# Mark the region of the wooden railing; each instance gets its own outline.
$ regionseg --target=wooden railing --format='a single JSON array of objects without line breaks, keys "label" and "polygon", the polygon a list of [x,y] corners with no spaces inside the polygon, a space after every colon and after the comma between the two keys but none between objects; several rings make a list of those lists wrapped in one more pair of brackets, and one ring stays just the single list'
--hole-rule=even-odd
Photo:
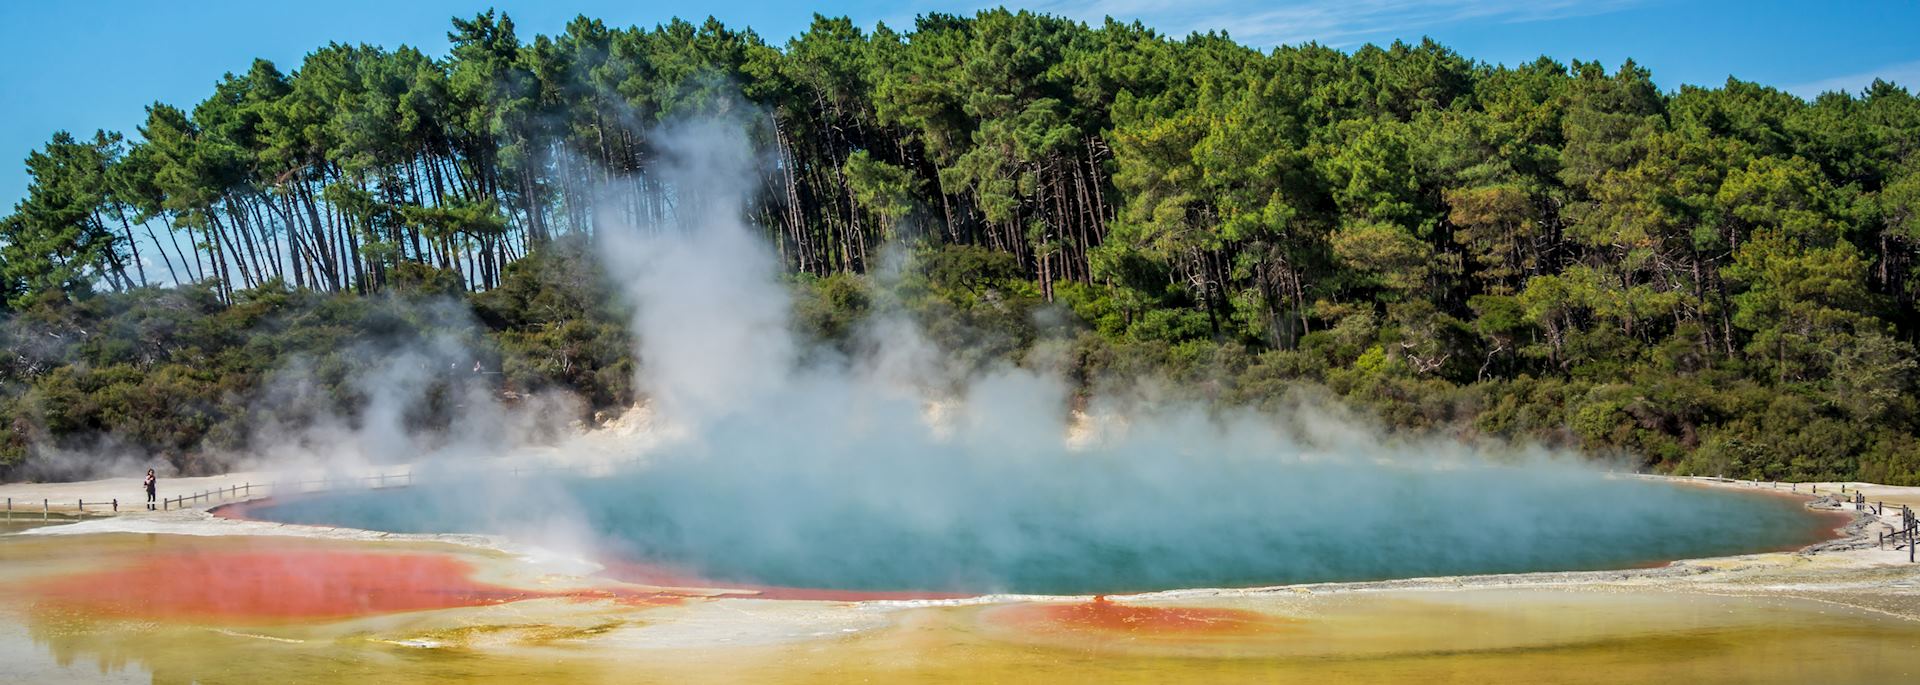
[{"label": "wooden railing", "polygon": [[[30,508],[27,508],[16,510],[14,498],[7,497],[5,507],[5,520],[9,522],[18,519],[32,521]],[[51,521],[51,499],[43,499],[40,514],[39,521]],[[80,501],[77,506],[83,511],[86,502]],[[30,501],[22,501],[22,505],[30,506]],[[117,510],[117,499],[112,506]],[[66,516],[63,511],[62,516]]]},{"label": "wooden railing", "polygon": [[[232,484],[159,499],[153,503],[153,509],[165,511],[219,503],[243,501],[260,496],[319,492],[352,487],[374,489],[414,486],[415,478],[410,469],[406,472],[357,477],[331,477],[306,480]],[[117,513],[122,510],[118,499],[59,501],[57,508],[53,499],[43,499],[38,512],[32,511],[30,500],[17,501],[10,497],[5,500],[4,520],[32,520],[34,513],[39,520],[48,521],[54,516],[85,515],[91,513]],[[638,462],[637,457],[618,460],[576,464],[550,464],[520,465],[496,470],[517,477],[524,475],[588,471],[595,469],[615,469]],[[146,501],[137,498],[129,500],[127,511],[140,510]]]},{"label": "wooden railing", "polygon": [[1900,512],[1900,522],[1891,533],[1885,532],[1880,533],[1879,545],[1883,550],[1891,542],[1894,550],[1905,549],[1909,552],[1909,562],[1917,562],[1916,548],[1920,548],[1920,520],[1909,506],[1902,505]]},{"label": "wooden railing", "polygon": [[[414,486],[415,482],[413,471],[358,477],[326,478],[285,482],[251,483],[210,489],[160,500],[160,510],[180,509],[202,504],[252,499],[257,492],[262,496],[320,492],[350,487],[377,489]],[[637,457],[621,460],[580,464],[559,464],[519,465],[499,470],[516,477],[533,474],[578,472],[601,468],[612,469],[637,463]]]},{"label": "wooden railing", "polygon": [[285,493],[317,492],[337,489],[349,485],[373,489],[396,487],[410,487],[413,483],[413,477],[411,471],[403,473],[347,478],[325,478],[290,482],[246,483],[210,489],[160,500],[160,510],[182,509],[201,504],[252,499],[257,492],[263,496]]},{"label": "wooden railing", "polygon": [[[118,498],[104,500],[90,500],[76,499],[71,510],[82,516],[90,511],[97,511],[118,513],[119,509]],[[16,507],[15,498],[9,497],[5,501],[4,517],[9,521],[18,519],[32,520],[31,500],[20,501],[24,507]],[[56,510],[50,497],[41,500],[40,512],[42,521],[50,520]],[[68,516],[69,509],[63,504],[58,509],[61,516]]]}]

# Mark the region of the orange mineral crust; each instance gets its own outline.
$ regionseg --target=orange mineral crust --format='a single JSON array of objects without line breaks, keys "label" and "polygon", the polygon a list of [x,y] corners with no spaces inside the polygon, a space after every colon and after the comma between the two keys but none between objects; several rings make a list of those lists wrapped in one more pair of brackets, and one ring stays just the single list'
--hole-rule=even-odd
[{"label": "orange mineral crust", "polygon": [[1202,607],[1167,607],[1120,604],[1100,596],[1091,601],[1071,604],[1021,604],[994,609],[990,615],[993,622],[1028,631],[1179,637],[1240,636],[1281,630],[1289,626],[1291,621],[1248,610]]},{"label": "orange mineral crust", "polygon": [[39,582],[31,588],[44,607],[108,617],[205,622],[272,623],[350,618],[390,613],[491,605],[536,598],[610,599],[629,605],[673,604],[682,598],[673,594],[608,590],[553,592],[513,588],[473,581],[471,564],[448,555],[425,553],[392,553],[296,548],[272,550],[194,550],[140,555],[124,566]]}]

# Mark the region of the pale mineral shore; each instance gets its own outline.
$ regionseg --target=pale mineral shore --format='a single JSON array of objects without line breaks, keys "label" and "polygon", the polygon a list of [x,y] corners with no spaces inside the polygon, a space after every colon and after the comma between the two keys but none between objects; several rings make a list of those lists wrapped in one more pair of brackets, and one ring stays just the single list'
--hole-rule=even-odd
[{"label": "pale mineral shore", "polygon": [[[435,461],[416,464],[401,458],[373,459],[361,454],[311,455],[286,459],[280,464],[250,464],[220,475],[177,477],[161,474],[157,497],[164,499],[207,493],[206,497],[185,503],[187,509],[205,509],[240,500],[271,496],[274,492],[327,490],[349,485],[405,485],[413,473],[439,467],[495,472],[516,469],[563,469],[591,473],[628,463],[660,443],[678,437],[675,429],[654,425],[651,414],[642,406],[589,429],[580,424],[576,434],[555,445],[517,449],[493,456],[477,456],[457,450]],[[45,508],[60,515],[82,513],[78,506],[84,501],[86,515],[111,515],[115,499],[119,514],[147,516],[142,485],[144,470],[117,477],[83,481],[0,483],[0,498],[6,498],[14,515],[35,515]],[[214,494],[243,487],[250,496]]]},{"label": "pale mineral shore", "polygon": [[[1434,591],[1507,588],[1586,590],[1687,591],[1707,594],[1798,597],[1920,623],[1920,564],[1909,563],[1909,551],[1879,544],[1879,535],[1896,529],[1902,504],[1920,509],[1920,489],[1855,482],[1781,483],[1653,476],[1635,476],[1680,481],[1708,487],[1802,495],[1815,507],[1852,517],[1831,539],[1796,551],[1681,560],[1650,568],[1438,577],[1224,589],[1185,589],[1116,596],[1116,600],[1139,602],[1181,601],[1232,602],[1237,598],[1387,591]],[[119,533],[168,534],[204,536],[289,536],[366,542],[447,543],[508,554],[519,570],[534,575],[587,576],[600,568],[580,555],[495,536],[402,534],[224,518],[208,510],[246,497],[204,499],[182,509],[148,513],[142,505],[139,479],[130,477],[66,483],[20,483],[0,485],[0,496],[13,498],[15,518],[37,516],[41,502],[88,502],[89,516],[80,522],[32,529],[17,534],[56,536]],[[672,429],[655,426],[645,411],[635,410],[558,447],[519,451],[505,456],[461,462],[461,469],[565,469],[589,473],[612,469],[675,435]],[[207,477],[162,479],[162,498],[254,484],[253,500],[270,495],[262,483],[288,483],[327,478],[336,480],[409,474],[432,466],[364,465],[326,469],[258,469]],[[873,600],[857,603],[872,608],[1001,603],[1010,601],[1084,599],[1022,595],[988,595],[961,599]],[[1857,510],[1850,500],[1857,491],[1870,503],[1885,503],[1881,516]],[[120,515],[105,515],[91,503],[120,499]],[[1814,501],[1815,495],[1839,495],[1843,487],[1848,504]]]}]

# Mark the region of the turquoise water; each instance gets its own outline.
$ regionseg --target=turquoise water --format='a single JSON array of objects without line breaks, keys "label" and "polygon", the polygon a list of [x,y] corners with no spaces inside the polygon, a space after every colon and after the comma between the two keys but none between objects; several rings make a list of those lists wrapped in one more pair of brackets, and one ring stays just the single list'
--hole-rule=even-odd
[{"label": "turquoise water", "polygon": [[602,478],[452,480],[404,489],[334,493],[264,503],[247,514],[265,520],[399,532],[503,534],[535,544],[588,541],[604,552],[716,581],[820,589],[1074,594],[1539,571],[1620,568],[1667,560],[1752,552],[1807,544],[1822,536],[1821,522],[1792,499],[1557,469],[1489,467],[1428,470],[1330,464],[1230,464],[1206,473],[1164,478],[1113,474],[1091,459],[1037,475],[973,470],[852,479],[797,470],[769,474],[729,473],[695,461]]}]

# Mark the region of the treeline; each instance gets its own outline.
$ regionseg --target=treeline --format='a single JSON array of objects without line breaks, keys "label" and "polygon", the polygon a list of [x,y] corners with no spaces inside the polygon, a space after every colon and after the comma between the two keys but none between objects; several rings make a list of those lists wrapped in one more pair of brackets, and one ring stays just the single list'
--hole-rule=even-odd
[{"label": "treeline", "polygon": [[[375,461],[417,458],[407,447],[433,444],[451,430],[500,429],[473,420],[501,422],[502,408],[520,423],[541,421],[535,428],[500,430],[512,438],[543,439],[565,434],[573,420],[590,420],[596,410],[625,407],[634,402],[632,344],[624,323],[629,316],[583,240],[566,236],[505,267],[500,287],[470,295],[452,272],[405,263],[395,269],[382,292],[372,296],[293,288],[279,282],[234,292],[230,303],[211,280],[167,289],[150,287],[68,301],[40,301],[0,326],[0,480],[122,476],[159,463],[184,476],[220,473],[242,458],[291,447],[337,454],[368,446],[386,450],[362,455]],[[359,430],[375,422],[402,428],[414,441],[356,445]]]},{"label": "treeline", "polygon": [[[660,122],[720,113],[745,119],[770,157],[752,211],[793,272],[830,295],[819,312],[854,306],[883,244],[914,244],[935,270],[924,304],[942,312],[1051,305],[1072,310],[1085,325],[1075,374],[1147,369],[1190,376],[1196,393],[1255,403],[1280,384],[1311,380],[1402,424],[1625,450],[1657,468],[1758,477],[1920,479],[1920,415],[1914,397],[1920,222],[1920,102],[1893,83],[1807,100],[1751,82],[1662,92],[1641,67],[1547,60],[1509,67],[1481,64],[1430,42],[1340,51],[1311,44],[1260,52],[1213,33],[1170,39],[1137,24],[1087,25],[1046,15],[990,9],[971,17],[926,15],[908,32],[824,18],[781,47],[714,21],[621,29],[581,17],[559,35],[522,40],[504,14],[454,20],[445,59],[409,48],[327,45],[290,73],[259,60],[189,112],[157,103],[136,137],[59,135],[28,160],[33,185],[0,227],[0,293],[13,311],[83,306],[94,293],[164,281],[200,283],[223,308],[257,290],[373,294],[425,272],[470,292],[500,288],[509,265],[608,221],[640,223],[668,214],[677,196],[661,179]],[[0,380],[17,397],[30,397],[45,369]]]}]

